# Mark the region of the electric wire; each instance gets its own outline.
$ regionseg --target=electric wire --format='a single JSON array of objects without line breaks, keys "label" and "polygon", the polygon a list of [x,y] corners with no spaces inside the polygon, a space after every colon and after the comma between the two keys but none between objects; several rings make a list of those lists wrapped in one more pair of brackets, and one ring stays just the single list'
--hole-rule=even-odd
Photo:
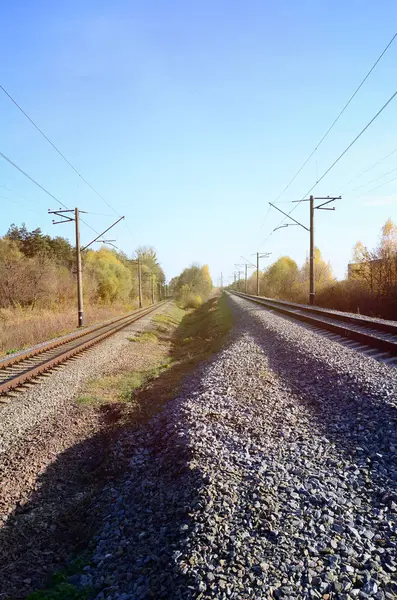
[{"label": "electric wire", "polygon": [[[0,156],[21,173],[39,188],[50,197],[62,206],[67,210],[71,210],[65,204],[32,177],[21,168],[9,158],[4,154],[0,150]],[[84,224],[94,232],[98,234],[98,232],[93,228],[85,221],[82,219],[80,219]]]},{"label": "electric wire", "polygon": [[57,147],[43,131],[9,93],[1,84],[0,88],[6,95],[29,121],[36,129],[46,140],[58,154],[94,193],[105,202],[108,207],[118,216],[121,216],[93,186],[88,182],[78,170],[66,157]]},{"label": "electric wire", "polygon": [[[384,104],[378,111],[375,115],[345,149],[315,183],[311,187],[303,196],[294,206],[288,214],[288,216],[292,214],[301,203],[312,191],[325,177],[336,165],[342,158],[358,140],[363,134],[372,124],[380,115],[390,103],[397,95],[397,90],[392,95]],[[283,224],[288,217],[287,216],[281,221],[279,226]]]},{"label": "electric wire", "polygon": [[39,212],[7,196],[1,195],[0,194],[0,198],[7,200],[12,203],[13,203],[22,208],[25,210],[32,212],[41,216]]},{"label": "electric wire", "polygon": [[[121,216],[115,208],[96,190],[78,170],[67,158],[36,123],[34,121],[3,86],[0,83],[0,88],[4,93],[13,103],[18,109],[29,121],[35,128],[46,140],[58,154],[81,179],[100,199],[104,201],[107,206],[119,217]],[[97,233],[96,230],[89,225],[82,219],[80,219],[83,223],[93,231]],[[128,231],[133,239],[132,233],[128,227]]]},{"label": "electric wire", "polygon": [[397,177],[392,178],[392,179],[382,183],[369,190],[368,190],[357,196],[354,198],[356,199],[360,198],[378,189],[381,187],[397,180]]},{"label": "electric wire", "polygon": [[379,180],[393,172],[397,171],[397,167],[389,171],[380,175],[379,176],[364,183],[358,186],[352,190],[350,191],[354,192],[374,182]]},{"label": "electric wire", "polygon": [[285,187],[276,199],[275,202],[277,202],[280,198],[291,185],[315,153],[331,131],[350,104],[359,91],[373,71],[382,58],[389,48],[397,36],[397,31],[391,39],[385,48],[366,75],[347,102],[331,125],[313,150],[293,177]]},{"label": "electric wire", "polygon": [[397,152],[397,148],[396,148],[389,153],[367,168],[356,175],[345,184],[344,189],[348,187],[351,183],[360,178],[360,177],[368,172],[380,164],[385,160]]},{"label": "electric wire", "polygon": [[33,178],[17,165],[10,159],[0,151],[0,156],[26,177],[49,196],[66,209],[69,210],[69,208],[61,201]]}]

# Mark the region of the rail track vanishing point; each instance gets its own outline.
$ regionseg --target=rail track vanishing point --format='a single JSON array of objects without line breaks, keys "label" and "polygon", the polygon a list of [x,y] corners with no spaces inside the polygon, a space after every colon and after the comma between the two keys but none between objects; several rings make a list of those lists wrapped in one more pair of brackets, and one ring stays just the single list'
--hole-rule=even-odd
[{"label": "rail track vanishing point", "polygon": [[51,342],[45,343],[4,359],[0,361],[0,396],[24,384],[30,380],[64,362],[74,356],[107,338],[153,311],[167,301],[163,301],[146,308],[140,309],[122,317],[73,333]]},{"label": "rail track vanishing point", "polygon": [[232,292],[237,295],[296,320],[306,323],[319,330],[325,330],[329,333],[329,337],[338,341],[342,341],[347,338],[350,346],[376,359],[397,366],[397,322],[393,321],[389,322],[380,321],[321,308],[262,297],[236,292]]}]

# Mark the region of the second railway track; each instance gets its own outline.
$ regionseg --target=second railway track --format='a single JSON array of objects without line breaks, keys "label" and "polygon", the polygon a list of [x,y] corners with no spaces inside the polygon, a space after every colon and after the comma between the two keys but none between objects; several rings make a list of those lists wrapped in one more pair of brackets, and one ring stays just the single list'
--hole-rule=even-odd
[{"label": "second railway track", "polygon": [[283,315],[299,321],[319,330],[325,331],[336,340],[349,343],[357,349],[372,357],[397,366],[397,322],[372,319],[311,306],[293,303],[240,293],[235,294]]},{"label": "second railway track", "polygon": [[6,394],[12,390],[16,389],[29,381],[61,364],[74,356],[107,338],[136,321],[151,313],[164,303],[164,301],[147,308],[141,309],[122,317],[70,334],[52,342],[42,344],[33,348],[28,349],[13,356],[0,360],[0,395]]}]

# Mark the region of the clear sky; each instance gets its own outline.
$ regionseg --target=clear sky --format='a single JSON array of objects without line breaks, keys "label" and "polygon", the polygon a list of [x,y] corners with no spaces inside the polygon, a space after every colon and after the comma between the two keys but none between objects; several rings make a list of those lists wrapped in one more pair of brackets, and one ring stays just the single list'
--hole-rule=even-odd
[{"label": "clear sky", "polygon": [[[130,232],[122,223],[113,231],[119,248],[130,254],[139,245],[154,245],[168,279],[193,262],[208,263],[215,283],[222,270],[226,282],[243,254],[248,258],[258,250],[272,252],[272,260],[286,253],[302,264],[308,252],[309,234],[297,227],[278,230],[263,242],[283,218],[274,210],[268,211],[268,201],[273,202],[314,147],[396,31],[397,4],[396,0],[305,0],[265,1],[203,0],[199,2],[135,0],[51,2],[47,0],[3,2],[0,11],[1,83],[94,187],[106,198],[119,214],[126,215]],[[381,226],[389,216],[397,221],[397,180],[370,192],[372,188],[397,175],[379,177],[397,167],[397,152],[367,173],[347,182],[397,147],[397,98],[315,190],[316,195],[342,195],[335,212],[316,211],[316,243],[339,277],[343,277],[356,240],[375,246]],[[106,215],[114,214],[60,158],[4,94],[0,93],[0,149],[68,206]],[[280,200],[287,201],[300,198],[397,89],[397,39],[312,159]],[[53,226],[46,208],[56,208],[54,202],[0,158],[1,235],[12,222],[74,239],[72,225]],[[99,232],[110,224],[113,216],[86,215],[85,219]],[[308,224],[308,204],[301,203],[293,216]],[[90,241],[94,233],[82,225],[82,244]],[[293,205],[279,204],[284,211]]]}]

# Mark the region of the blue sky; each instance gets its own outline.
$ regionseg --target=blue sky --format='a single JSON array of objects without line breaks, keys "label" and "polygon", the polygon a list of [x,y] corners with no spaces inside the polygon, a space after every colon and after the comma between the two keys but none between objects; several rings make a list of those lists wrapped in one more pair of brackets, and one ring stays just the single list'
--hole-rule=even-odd
[{"label": "blue sky", "polygon": [[[396,30],[397,2],[357,0],[261,2],[209,1],[93,1],[60,3],[25,1],[3,3],[1,13],[1,83],[86,178],[128,222],[129,231],[122,223],[114,232],[118,247],[129,254],[139,245],[154,245],[169,279],[194,261],[208,263],[215,282],[222,271],[226,281],[243,255],[249,257],[258,250],[272,252],[272,260],[288,253],[301,265],[308,253],[308,233],[297,227],[281,229],[264,241],[283,218],[274,210],[268,211],[268,201],[273,202],[327,129]],[[389,216],[397,220],[397,180],[370,192],[372,188],[394,177],[381,175],[397,167],[397,153],[347,186],[350,180],[397,147],[397,98],[314,191],[316,195],[342,195],[335,212],[316,212],[316,243],[339,277],[343,277],[356,240],[375,246],[380,228]],[[106,215],[114,214],[68,167],[4,94],[0,94],[0,149],[68,206]],[[397,39],[316,154],[280,200],[295,200],[304,194],[397,88]],[[72,225],[53,226],[46,208],[56,208],[54,202],[0,158],[1,235],[12,221],[56,235],[73,236]],[[113,217],[90,214],[85,218],[97,231],[107,228]],[[308,205],[302,202],[293,215],[308,224]],[[82,225],[82,243],[89,242],[94,233]],[[284,211],[293,205],[279,204]]]}]

